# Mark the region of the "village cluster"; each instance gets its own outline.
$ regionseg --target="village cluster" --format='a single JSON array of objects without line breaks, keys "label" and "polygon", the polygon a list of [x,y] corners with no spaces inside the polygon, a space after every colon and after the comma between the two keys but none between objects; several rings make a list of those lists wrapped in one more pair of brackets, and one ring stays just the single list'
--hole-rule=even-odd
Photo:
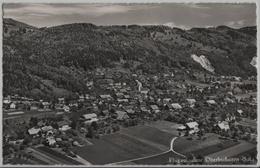
[{"label": "village cluster", "polygon": [[[90,144],[89,138],[99,138],[104,135],[119,131],[123,127],[128,127],[158,120],[165,120],[181,124],[177,129],[179,132],[179,136],[187,136],[191,141],[194,135],[196,135],[203,139],[205,133],[216,133],[224,138],[233,139],[234,141],[243,140],[256,143],[256,126],[247,123],[256,123],[257,110],[256,89],[256,78],[240,79],[242,78],[231,76],[216,76],[203,73],[188,71],[184,73],[176,70],[170,72],[153,75],[143,74],[139,72],[128,74],[117,72],[108,71],[105,69],[97,69],[86,82],[88,89],[87,93],[78,93],[78,98],[71,100],[66,97],[60,97],[53,101],[43,99],[37,100],[19,95],[6,95],[3,99],[3,118],[4,122],[3,153],[5,157],[11,160],[15,157],[24,157],[25,153],[30,154],[28,147],[37,146],[45,146],[57,149],[57,151],[73,158],[76,154],[70,149],[74,146],[82,146]],[[36,156],[29,156],[32,160]],[[8,163],[8,159],[4,160]]]}]

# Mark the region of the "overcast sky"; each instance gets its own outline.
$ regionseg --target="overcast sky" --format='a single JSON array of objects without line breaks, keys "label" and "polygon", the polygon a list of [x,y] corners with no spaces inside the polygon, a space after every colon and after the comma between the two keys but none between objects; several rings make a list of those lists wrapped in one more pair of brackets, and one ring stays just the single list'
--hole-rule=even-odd
[{"label": "overcast sky", "polygon": [[98,25],[119,25],[132,24],[149,25],[162,24],[174,27],[186,28],[197,27],[203,27],[225,25],[236,28],[247,26],[252,26],[256,25],[256,5],[254,4],[197,4],[178,4],[174,3],[164,4],[31,4],[27,3],[21,4],[4,4],[3,6],[4,18],[12,18],[26,23],[35,26],[39,27],[59,25],[69,23],[77,23],[81,22],[92,23]]}]

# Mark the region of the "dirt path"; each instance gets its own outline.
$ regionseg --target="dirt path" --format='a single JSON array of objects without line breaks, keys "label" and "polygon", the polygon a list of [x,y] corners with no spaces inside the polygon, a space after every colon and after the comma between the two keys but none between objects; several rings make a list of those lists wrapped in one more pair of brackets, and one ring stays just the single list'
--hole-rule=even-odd
[{"label": "dirt path", "polygon": [[185,157],[186,157],[186,156],[175,151],[174,152],[173,146],[174,142],[177,138],[178,137],[174,137],[171,141],[170,147],[170,151],[171,151],[180,156]]}]

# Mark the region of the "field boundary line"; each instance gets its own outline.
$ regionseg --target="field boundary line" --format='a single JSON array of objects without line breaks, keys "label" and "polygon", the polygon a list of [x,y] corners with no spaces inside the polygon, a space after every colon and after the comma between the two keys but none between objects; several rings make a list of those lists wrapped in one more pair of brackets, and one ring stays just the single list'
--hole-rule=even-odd
[{"label": "field boundary line", "polygon": [[141,138],[137,137],[139,136],[132,135],[122,132],[120,133],[119,134],[130,137],[131,138],[133,138],[143,143],[147,143],[154,148],[155,148],[161,151],[167,150],[167,146],[165,145],[159,144],[155,142]]}]

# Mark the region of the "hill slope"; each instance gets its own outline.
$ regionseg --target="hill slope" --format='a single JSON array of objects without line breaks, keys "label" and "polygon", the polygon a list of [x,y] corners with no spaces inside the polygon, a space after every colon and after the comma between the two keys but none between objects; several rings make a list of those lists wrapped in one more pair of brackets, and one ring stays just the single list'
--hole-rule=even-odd
[{"label": "hill slope", "polygon": [[154,73],[172,68],[185,69],[190,69],[208,72],[203,69],[200,64],[192,59],[191,55],[195,54],[199,56],[204,55],[206,59],[210,62],[216,75],[233,75],[245,77],[247,76],[256,75],[256,69],[250,63],[253,57],[256,56],[256,27],[249,27],[238,29],[233,29],[225,26],[221,26],[214,28],[195,28],[186,31],[176,28],[172,28],[164,26],[140,26],[136,25],[122,26],[96,26],[92,24],[82,23],[69,24],[65,25],[47,28],[36,28],[11,19],[3,19],[4,28],[3,49],[4,94],[17,93],[42,96],[58,96],[60,92],[69,94],[72,92],[82,92],[86,90],[86,82],[90,77],[89,72],[97,68],[113,68],[119,65],[133,72],[141,68],[145,73]]}]

